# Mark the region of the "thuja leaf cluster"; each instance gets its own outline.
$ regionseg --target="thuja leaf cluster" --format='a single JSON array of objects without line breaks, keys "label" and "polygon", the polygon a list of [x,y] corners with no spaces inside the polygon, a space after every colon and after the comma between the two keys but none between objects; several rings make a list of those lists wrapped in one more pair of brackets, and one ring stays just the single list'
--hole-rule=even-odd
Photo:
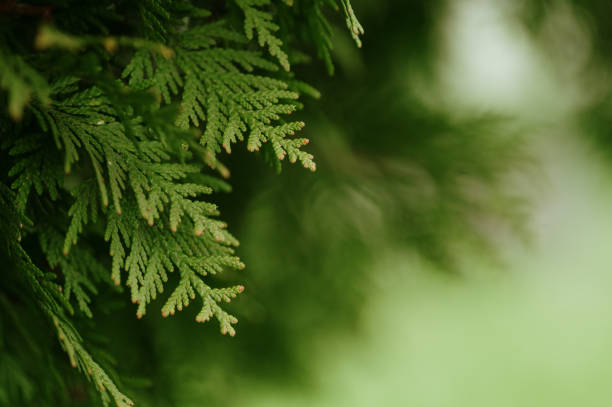
[{"label": "thuja leaf cluster", "polygon": [[[137,317],[142,318],[158,296],[169,289],[160,311],[165,318],[193,303],[199,308],[195,321],[217,320],[222,334],[234,335],[237,319],[221,306],[245,290],[242,285],[215,286],[214,275],[246,267],[236,255],[237,243],[209,195],[224,189],[231,169],[222,161],[236,147],[258,153],[276,168],[286,159],[315,171],[313,156],[303,149],[310,140],[295,135],[305,126],[301,120],[291,120],[291,114],[302,107],[301,95],[319,96],[316,90],[293,75],[293,63],[321,60],[331,73],[332,23],[334,12],[343,13],[347,26],[358,45],[363,31],[348,0],[238,0],[216,1],[148,0],[0,1],[0,120],[2,177],[0,183],[0,237],[2,258],[8,275],[0,292],[2,315],[42,315],[44,329],[53,330],[71,365],[87,378],[104,404],[133,405],[108,370],[93,356],[79,331],[78,318],[96,318],[91,307],[102,286],[128,291]],[[0,402],[6,404],[43,398],[26,380],[28,369],[16,353],[8,356],[13,366],[11,376],[0,383]],[[20,326],[18,317],[0,320],[2,326]],[[9,349],[14,339],[8,338],[0,346]],[[15,349],[23,349],[16,339]]]}]

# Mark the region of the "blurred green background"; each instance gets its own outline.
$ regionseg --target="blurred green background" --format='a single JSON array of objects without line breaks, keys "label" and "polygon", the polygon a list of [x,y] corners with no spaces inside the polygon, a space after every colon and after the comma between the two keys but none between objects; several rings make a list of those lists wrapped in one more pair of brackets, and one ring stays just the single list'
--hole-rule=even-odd
[{"label": "blurred green background", "polygon": [[[142,350],[150,357],[152,382],[134,383],[139,400],[148,399],[152,405],[207,406],[556,406],[603,405],[612,398],[612,284],[612,182],[610,161],[610,24],[612,8],[606,1],[433,0],[353,1],[366,33],[362,50],[357,50],[339,20],[335,40],[336,74],[330,78],[318,60],[296,70],[323,93],[319,101],[304,100],[305,134],[319,166],[315,174],[286,166],[280,176],[252,155],[236,153],[230,159],[233,193],[217,197],[224,216],[241,242],[239,254],[248,266],[239,279],[248,289],[232,306],[240,321],[235,339],[219,336],[214,325],[195,325],[189,311],[165,321],[152,315],[139,322],[108,315],[106,325],[138,325]],[[113,353],[121,360],[120,369],[128,373],[143,371],[132,348],[122,348],[119,341]]]}]

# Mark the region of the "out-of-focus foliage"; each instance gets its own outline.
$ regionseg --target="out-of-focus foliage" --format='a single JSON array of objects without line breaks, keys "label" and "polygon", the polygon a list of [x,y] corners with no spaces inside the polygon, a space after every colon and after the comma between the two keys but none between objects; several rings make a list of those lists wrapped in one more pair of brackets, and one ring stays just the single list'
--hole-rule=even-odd
[{"label": "out-of-focus foliage", "polygon": [[[502,189],[505,174],[523,169],[524,157],[512,120],[470,112],[441,103],[432,68],[437,65],[437,29],[446,2],[381,1],[355,3],[368,30],[359,64],[348,50],[338,49],[338,77],[322,88],[324,108],[307,112],[317,118],[304,132],[317,141],[318,172],[316,178],[294,179],[291,169],[279,180],[262,179],[262,193],[249,205],[245,205],[238,233],[243,242],[256,242],[244,248],[254,287],[246,303],[248,323],[262,328],[241,333],[241,344],[250,350],[237,359],[245,377],[218,375],[220,383],[246,383],[247,388],[238,394],[239,401],[215,399],[221,405],[452,405],[534,405],[571,405],[587,399],[597,403],[610,397],[603,379],[611,374],[603,361],[610,359],[604,344],[610,333],[606,313],[610,306],[605,293],[609,278],[589,277],[574,291],[580,270],[557,276],[537,269],[523,270],[533,276],[487,284],[467,284],[460,278],[423,279],[411,273],[415,269],[446,273],[458,268],[474,242],[478,258],[491,254],[491,236],[504,233],[501,219],[520,226],[521,203]],[[607,108],[592,109],[595,98],[575,103],[592,115],[582,123],[606,128]],[[570,19],[597,12],[602,20],[611,14],[586,2],[576,2],[580,12],[569,11]],[[389,263],[379,261],[385,254],[401,252],[429,259],[427,264],[406,259]],[[544,58],[569,58],[539,37],[533,36]],[[606,69],[605,51],[594,48],[591,61],[583,61],[594,70]],[[288,250],[269,257],[258,256],[258,245],[263,246],[283,243]],[[562,78],[590,90],[579,68],[570,76]],[[593,87],[603,86],[594,96],[606,95],[607,84],[595,73]],[[194,383],[188,388],[201,390],[203,398],[213,392]],[[589,273],[593,263],[587,262],[583,273]],[[570,246],[566,250],[583,250],[583,246]],[[564,274],[563,263],[554,270]],[[534,23],[521,14],[521,22]],[[573,116],[563,123],[571,127]]]},{"label": "out-of-focus foliage", "polygon": [[524,1],[518,16],[529,28],[541,51],[569,82],[578,84],[583,92],[577,117],[581,124],[585,134],[591,138],[594,144],[594,149],[604,152],[608,159],[612,159],[612,104],[611,100],[612,84],[609,73],[612,62],[612,26],[609,22],[609,18],[612,13],[612,3],[601,0],[534,0]]},{"label": "out-of-focus foliage", "polygon": [[373,404],[396,406],[412,405],[449,407],[462,406],[555,406],[571,406],[584,403],[596,405],[609,399],[612,395],[608,382],[612,374],[611,355],[607,344],[612,336],[612,324],[606,315],[612,306],[609,294],[610,279],[602,266],[585,274],[560,266],[553,274],[534,269],[521,275],[494,281],[464,282],[433,275],[429,266],[404,253],[387,256],[371,269],[377,271],[370,288],[385,293],[370,301],[362,319],[362,331],[358,337],[347,333],[328,337],[316,345],[310,363],[314,379],[309,391],[273,384],[254,386],[250,393],[240,395],[237,403],[257,407],[304,406],[369,406]]},{"label": "out-of-focus foliage", "polygon": [[[576,19],[578,24],[583,24],[589,34],[589,45],[593,50],[591,57],[596,60],[606,62],[612,57],[612,46],[609,40],[612,36],[612,28],[609,23],[609,16],[612,12],[612,5],[604,0],[527,0],[522,2],[521,17],[527,26],[536,31],[543,28],[542,24],[550,23],[552,19],[559,23],[561,18],[565,18],[566,26],[560,25],[556,26],[561,30],[557,33],[562,37],[571,33],[571,19]],[[566,14],[560,18],[560,13]],[[566,28],[565,33],[562,28]]]}]

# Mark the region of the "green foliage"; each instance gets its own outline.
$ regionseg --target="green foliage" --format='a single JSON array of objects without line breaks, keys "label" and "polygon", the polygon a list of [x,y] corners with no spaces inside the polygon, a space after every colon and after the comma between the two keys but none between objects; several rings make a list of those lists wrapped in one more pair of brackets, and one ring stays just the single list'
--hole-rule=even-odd
[{"label": "green foliage", "polygon": [[[202,2],[142,0],[135,4],[113,1],[96,2],[66,0],[49,4],[9,3],[0,13],[0,130],[2,137],[0,196],[2,258],[6,259],[11,281],[0,292],[3,313],[43,315],[42,328],[54,331],[71,364],[89,380],[104,405],[132,406],[132,401],[120,390],[121,378],[82,333],[89,321],[112,311],[96,298],[101,295],[119,296],[126,287],[140,319],[159,296],[163,296],[162,316],[173,315],[195,301],[202,306],[194,319],[201,323],[215,317],[223,334],[235,335],[236,318],[220,305],[234,298],[245,289],[223,273],[246,267],[234,253],[239,241],[229,232],[209,194],[230,188],[208,169],[228,178],[229,170],[220,156],[242,141],[250,152],[261,150],[275,168],[285,157],[314,171],[313,156],[302,150],[309,139],[292,137],[305,126],[301,120],[289,121],[285,117],[300,108],[299,93],[317,94],[312,88],[294,78],[289,61],[292,47],[302,46],[282,31],[278,16],[291,2],[235,0],[221,7]],[[19,367],[20,361],[1,348],[0,405],[72,404],[68,381],[46,393],[32,383],[33,373]],[[353,32],[358,25],[348,1],[341,2]],[[61,354],[52,352],[51,369],[61,366]],[[24,325],[19,333],[26,339],[32,337],[31,326]],[[12,337],[2,328],[0,342]],[[5,369],[15,370],[15,375],[4,377]]]}]

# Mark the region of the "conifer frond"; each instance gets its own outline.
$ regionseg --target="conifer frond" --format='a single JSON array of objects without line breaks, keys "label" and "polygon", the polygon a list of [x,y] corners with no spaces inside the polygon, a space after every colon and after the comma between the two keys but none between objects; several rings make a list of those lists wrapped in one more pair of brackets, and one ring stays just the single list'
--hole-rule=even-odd
[{"label": "conifer frond", "polygon": [[266,76],[251,73],[257,70],[276,71],[276,65],[263,58],[259,53],[247,50],[211,47],[220,40],[239,41],[243,38],[218,22],[191,27],[179,35],[175,58],[167,59],[140,49],[121,75],[127,79],[130,86],[139,89],[151,87],[159,92],[164,103],[171,103],[179,93],[180,107],[176,122],[180,128],[187,129],[191,126],[204,127],[201,143],[205,150],[205,163],[214,168],[223,169],[216,156],[222,149],[231,154],[231,144],[248,139],[247,148],[251,151],[257,150],[271,137],[275,139],[275,149],[280,157],[291,152],[308,168],[313,169],[312,157],[305,153],[297,153],[296,149],[304,145],[299,142],[291,143],[277,141],[292,134],[304,125],[299,122],[275,124],[281,120],[281,115],[289,114],[296,110],[295,100],[299,95],[289,89],[285,82]]},{"label": "conifer frond", "polygon": [[[306,0],[304,5],[300,9],[302,19],[306,27],[306,32],[317,51],[317,55],[324,63],[330,75],[334,73],[335,69],[332,58],[333,40],[333,31],[332,26],[325,14],[325,8],[329,7],[336,11],[342,10],[345,17],[346,25],[350,32],[353,39],[358,47],[362,45],[360,36],[364,33],[363,29],[356,16],[352,7],[350,0]],[[290,27],[295,31],[299,27]]]},{"label": "conifer frond", "polygon": [[[295,79],[289,68],[288,46],[294,38],[281,24],[281,8],[293,5],[291,0],[275,3],[270,0],[227,0],[227,7],[214,1],[207,10],[187,0],[143,0],[134,5],[124,2],[104,1],[98,5],[63,0],[48,6],[41,2],[25,7],[31,15],[2,19],[0,57],[0,122],[2,165],[7,171],[0,181],[0,254],[10,260],[10,273],[27,288],[25,304],[51,321],[71,364],[93,383],[103,403],[127,407],[133,403],[118,389],[100,357],[93,358],[79,332],[85,316],[93,319],[99,308],[98,295],[104,283],[127,286],[139,318],[145,314],[148,305],[170,286],[172,291],[162,307],[162,315],[174,314],[195,300],[201,306],[195,321],[218,320],[221,332],[234,336],[236,319],[220,306],[244,290],[243,286],[217,283],[216,274],[245,267],[233,250],[239,243],[219,217],[218,207],[205,197],[215,191],[231,189],[227,183],[206,172],[209,166],[227,179],[230,170],[221,162],[223,153],[229,154],[238,142],[244,142],[248,151],[262,150],[263,158],[278,169],[285,157],[314,171],[313,156],[301,150],[309,140],[291,137],[305,125],[285,118],[300,108],[299,93],[318,95],[318,91]],[[352,33],[360,30],[347,0],[341,0]],[[102,237],[108,244],[111,263],[97,248]],[[332,48],[328,37],[323,38],[324,49]],[[27,26],[40,17],[34,31]],[[304,1],[301,10],[310,9],[310,2]],[[320,13],[321,25],[327,22]]]},{"label": "conifer frond", "polygon": [[[111,276],[117,286],[121,281],[121,268],[127,271],[126,283],[131,291],[132,301],[139,305],[137,314],[140,318],[146,312],[146,306],[162,292],[170,271],[177,267],[183,280],[189,282],[202,297],[204,302],[229,298],[223,289],[214,289],[189,277],[189,272],[197,272],[202,277],[228,267],[241,268],[243,264],[231,257],[233,250],[229,246],[238,244],[235,238],[225,230],[226,224],[212,217],[218,214],[215,205],[199,200],[200,196],[212,192],[210,187],[195,183],[183,182],[188,175],[200,173],[199,166],[164,162],[169,156],[161,143],[154,140],[148,141],[128,138],[126,130],[131,126],[131,134],[144,134],[140,121],[135,119],[124,125],[118,121],[108,101],[98,89],[91,88],[73,94],[44,112],[46,128],[54,133],[61,146],[73,152],[67,155],[65,167],[69,170],[82,154],[87,157],[94,175],[72,191],[74,202],[67,214],[71,219],[61,250],[67,259],[59,259],[53,241],[46,240],[42,245],[52,266],[61,265],[66,282],[65,287],[67,299],[73,292],[80,308],[87,315],[91,315],[88,292],[96,293],[85,272],[88,260],[87,255],[68,254],[89,221],[94,222],[103,213],[107,220],[106,240],[110,241],[110,247],[113,258]],[[224,331],[233,332],[227,325],[232,319],[217,306],[207,305],[221,322]],[[109,203],[106,184],[110,185],[114,211],[103,210]],[[25,142],[23,147],[14,147],[15,152],[26,151]],[[279,134],[291,129],[280,129]],[[237,293],[235,286],[231,292]]]},{"label": "conifer frond", "polygon": [[362,26],[357,19],[352,7],[350,0],[340,0],[346,19],[346,23],[352,36],[358,47],[361,47],[362,43],[359,35],[364,35],[364,30]]},{"label": "conifer frond", "polygon": [[40,228],[42,232],[39,239],[42,250],[45,254],[49,266],[54,269],[64,277],[64,281],[62,293],[69,302],[73,294],[81,311],[90,318],[93,316],[90,307],[91,299],[90,295],[96,295],[98,292],[97,286],[101,281],[105,281],[107,278],[108,271],[88,249],[82,245],[76,246],[69,257],[64,254],[64,237],[61,232],[49,225],[46,225]]},{"label": "conifer frond", "polygon": [[135,404],[119,390],[117,386],[107,373],[92,357],[82,345],[82,340],[80,336],[73,326],[56,316],[51,316],[57,331],[59,341],[62,347],[69,357],[72,366],[79,369],[97,389],[103,403],[106,407],[113,400],[117,407],[130,407]]},{"label": "conifer frond", "polygon": [[236,4],[241,8],[244,14],[244,28],[246,37],[250,40],[254,38],[256,33],[258,43],[260,47],[267,47],[269,53],[278,60],[279,64],[288,72],[290,69],[289,58],[282,48],[283,42],[274,34],[279,30],[279,26],[274,22],[273,14],[258,7],[266,6],[270,5],[270,0],[235,0]]},{"label": "conifer frond", "polygon": [[7,217],[0,217],[0,226],[4,233],[0,237],[1,248],[4,253],[9,254],[14,266],[20,270],[19,276],[31,292],[32,296],[38,304],[40,310],[55,327],[60,344],[68,355],[72,366],[77,368],[91,380],[95,385],[105,406],[113,400],[117,406],[124,407],[132,406],[133,402],[118,389],[116,385],[103,368],[92,358],[83,345],[81,337],[72,324],[66,317],[65,312],[72,313],[72,308],[56,283],[50,280],[48,274],[43,273],[32,261],[19,242],[21,233],[20,222],[25,220],[14,204],[14,194],[6,185],[0,184],[0,208]]},{"label": "conifer frond", "polygon": [[332,59],[331,51],[333,47],[332,38],[332,27],[324,13],[324,7],[329,6],[338,11],[338,6],[335,0],[310,0],[309,7],[305,7],[304,15],[303,19],[307,26],[307,31],[317,52],[317,56],[323,61],[330,75],[334,74],[335,68]]},{"label": "conifer frond", "polygon": [[167,26],[171,16],[168,10],[171,8],[172,0],[144,0],[139,2],[138,7],[145,33],[157,41],[165,42],[167,34]]},{"label": "conifer frond", "polygon": [[59,192],[61,188],[62,172],[62,166],[61,161],[57,160],[57,156],[49,157],[47,146],[41,139],[41,134],[27,136],[15,141],[12,145],[9,151],[9,155],[16,157],[16,162],[10,170],[8,175],[15,178],[11,186],[17,193],[16,198],[16,206],[19,212],[24,214],[30,194],[33,188],[39,196],[46,192],[52,200],[56,200],[59,196]]},{"label": "conifer frond", "polygon": [[[217,302],[234,296],[242,290],[239,286],[218,289],[210,287],[201,279],[209,274],[215,274],[228,268],[241,269],[245,266],[233,254],[232,245],[237,245],[235,238],[225,231],[223,222],[203,217],[204,235],[191,220],[184,221],[190,225],[188,229],[183,228],[170,232],[159,224],[148,228],[129,214],[138,211],[134,202],[123,215],[111,214],[106,232],[106,239],[110,241],[113,259],[113,278],[118,285],[122,266],[127,272],[127,284],[131,291],[132,302],[138,304],[137,316],[141,317],[145,314],[147,305],[161,293],[170,273],[177,269],[180,276],[180,282],[162,309],[163,315],[174,314],[175,310],[181,310],[193,300],[196,292],[202,297],[202,301],[212,308],[223,329],[229,318],[217,305],[210,305],[211,300]],[[195,233],[189,232],[192,227]]]},{"label": "conifer frond", "polygon": [[65,236],[63,247],[63,254],[67,255],[71,246],[77,244],[78,237],[82,232],[84,226],[90,221],[95,222],[98,215],[98,200],[95,183],[91,182],[84,182],[75,188],[72,192],[74,198],[74,202],[68,212],[71,221]]},{"label": "conifer frond", "polygon": [[[205,284],[201,278],[196,274],[197,272],[190,268],[184,268],[181,273],[181,279],[178,286],[171,295],[162,309],[162,316],[173,315],[176,310],[180,311],[185,307],[189,305],[190,301],[195,299],[195,292],[201,297],[203,303],[200,311],[196,317],[196,322],[207,322],[213,316],[217,319],[220,325],[220,330],[222,334],[229,333],[230,337],[235,335],[235,330],[232,325],[238,322],[237,318],[229,314],[220,307],[217,303],[222,301],[229,302],[245,289],[241,285],[219,289],[217,288],[212,288]],[[235,260],[231,263],[239,263],[238,268],[242,268],[241,263]]]}]

